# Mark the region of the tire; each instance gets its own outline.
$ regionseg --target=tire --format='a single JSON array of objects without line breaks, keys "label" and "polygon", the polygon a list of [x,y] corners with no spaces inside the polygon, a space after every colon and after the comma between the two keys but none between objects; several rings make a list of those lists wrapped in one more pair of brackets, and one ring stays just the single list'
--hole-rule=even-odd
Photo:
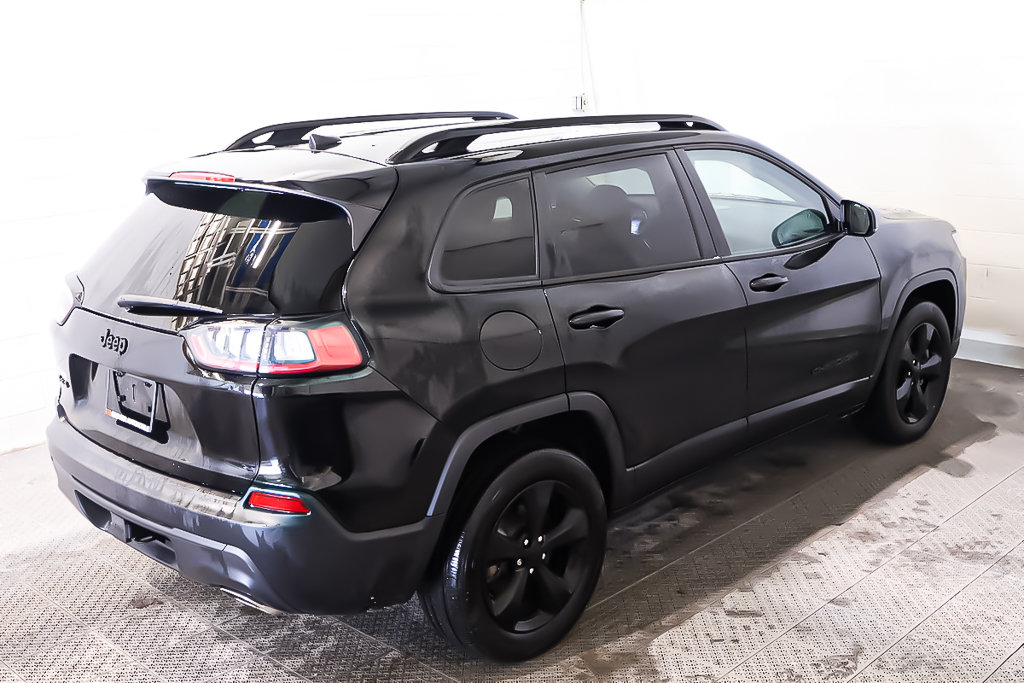
[{"label": "tire", "polygon": [[429,620],[450,643],[470,655],[502,661],[521,661],[537,656],[557,644],[577,622],[592,594],[601,570],[606,539],[606,512],[603,494],[594,473],[577,457],[559,449],[538,448],[514,460],[490,481],[462,525],[453,535],[418,595]]},{"label": "tire", "polygon": [[862,425],[873,436],[889,443],[906,443],[917,439],[924,435],[934,422],[943,402],[949,378],[952,358],[949,328],[941,308],[930,302],[921,302],[911,307],[900,320],[893,335],[881,372],[868,404],[862,415]]}]

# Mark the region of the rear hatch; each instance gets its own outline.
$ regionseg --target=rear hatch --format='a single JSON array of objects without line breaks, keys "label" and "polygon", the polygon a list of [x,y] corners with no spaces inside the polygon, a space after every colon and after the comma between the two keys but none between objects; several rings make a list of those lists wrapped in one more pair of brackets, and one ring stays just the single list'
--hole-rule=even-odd
[{"label": "rear hatch", "polygon": [[[224,491],[243,492],[256,474],[260,456],[251,392],[255,375],[204,370],[191,361],[180,332],[199,322],[240,319],[269,324],[275,320],[341,311],[343,280],[361,236],[374,219],[378,210],[290,188],[286,189],[216,174],[193,173],[149,179],[147,197],[130,217],[77,273],[82,300],[54,336],[63,378],[59,411],[81,434],[124,457],[179,478]],[[139,306],[128,311],[125,301],[159,301],[173,308]],[[178,303],[216,310],[199,314],[173,307]]]}]

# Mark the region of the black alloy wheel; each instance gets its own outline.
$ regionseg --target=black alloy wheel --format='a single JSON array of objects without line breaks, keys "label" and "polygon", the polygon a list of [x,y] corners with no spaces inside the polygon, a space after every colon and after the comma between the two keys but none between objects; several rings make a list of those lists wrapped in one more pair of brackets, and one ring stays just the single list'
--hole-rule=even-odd
[{"label": "black alloy wheel", "polygon": [[900,368],[896,375],[896,407],[903,420],[910,424],[914,424],[928,417],[931,412],[937,409],[945,389],[944,385],[937,381],[943,379],[946,360],[943,355],[938,333],[934,325],[928,322],[922,322],[910,332],[906,339],[899,358]]},{"label": "black alloy wheel", "polygon": [[943,402],[951,370],[952,350],[948,324],[942,310],[932,302],[918,302],[905,312],[896,326],[881,373],[876,382],[873,394],[861,416],[861,423],[867,431],[884,441],[895,443],[905,443],[921,437],[934,423]]},{"label": "black alloy wheel", "polygon": [[603,492],[592,470],[576,456],[556,448],[538,448],[516,458],[497,473],[481,474],[463,490],[483,493],[469,506],[463,522],[448,539],[445,552],[439,556],[418,595],[427,617],[448,641],[469,654],[505,661],[521,661],[538,655],[556,645],[574,626],[594,591],[603,561],[606,536],[606,512]]},{"label": "black alloy wheel", "polygon": [[527,632],[545,625],[559,612],[578,589],[587,569],[585,547],[590,525],[586,511],[564,482],[548,480],[533,484],[522,491],[501,513],[487,543],[485,562],[481,569],[491,615],[506,629],[513,632]]}]

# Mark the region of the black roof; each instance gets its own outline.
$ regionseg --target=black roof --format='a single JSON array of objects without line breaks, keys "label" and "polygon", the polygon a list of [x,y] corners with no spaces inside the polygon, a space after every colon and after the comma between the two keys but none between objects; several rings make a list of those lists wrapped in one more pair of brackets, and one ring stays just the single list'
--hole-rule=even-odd
[{"label": "black roof", "polygon": [[[468,119],[476,121],[515,119],[512,115],[503,112],[481,111],[451,111],[357,116],[326,119],[307,120],[270,125],[249,132],[233,142],[224,151],[253,148],[268,145],[272,147],[288,146],[303,143],[306,135],[319,128],[330,126],[375,123],[388,123],[443,119]],[[257,142],[257,138],[266,136],[265,140]]]},{"label": "black roof", "polygon": [[[526,120],[499,112],[471,111],[381,115],[305,121],[267,126],[246,134],[227,147],[225,151],[264,149],[308,144],[312,149],[335,152],[385,165],[456,157],[474,153],[473,145],[487,136],[492,136],[491,145],[484,154],[513,147],[530,146],[533,157],[580,147],[581,140],[587,146],[624,143],[623,135],[637,140],[660,139],[705,131],[725,131],[721,126],[701,117],[686,115],[630,115],[584,116]],[[333,134],[313,134],[314,130]]]}]

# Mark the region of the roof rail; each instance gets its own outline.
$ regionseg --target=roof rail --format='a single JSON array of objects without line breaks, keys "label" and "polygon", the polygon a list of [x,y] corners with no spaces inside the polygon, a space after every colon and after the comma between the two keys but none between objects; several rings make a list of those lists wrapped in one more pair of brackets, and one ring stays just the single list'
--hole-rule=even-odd
[{"label": "roof rail", "polygon": [[[261,145],[269,145],[277,147],[302,143],[302,137],[311,131],[322,126],[392,121],[434,119],[468,118],[476,121],[499,120],[512,120],[516,118],[508,113],[487,111],[454,111],[452,112],[432,112],[376,115],[310,120],[277,124],[260,128],[249,132],[226,147],[224,151],[254,148]],[[262,143],[256,143],[254,139],[270,133],[270,137]]]},{"label": "roof rail", "polygon": [[[433,132],[423,136],[408,144],[390,157],[390,163],[401,163],[428,159],[449,157],[467,153],[469,145],[482,136],[504,132],[609,124],[658,123],[661,130],[707,130],[724,131],[723,127],[705,118],[686,115],[606,115],[602,116],[580,116],[533,120],[515,120],[487,125],[453,128]],[[424,150],[436,145],[429,153]]]}]

